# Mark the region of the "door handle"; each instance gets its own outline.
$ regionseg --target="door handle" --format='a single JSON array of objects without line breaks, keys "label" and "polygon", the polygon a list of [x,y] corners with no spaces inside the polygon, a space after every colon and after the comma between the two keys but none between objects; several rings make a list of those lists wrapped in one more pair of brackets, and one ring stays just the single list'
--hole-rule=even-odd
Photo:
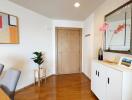
[{"label": "door handle", "polygon": [[97,74],[97,69],[96,71],[96,76]]},{"label": "door handle", "polygon": [[108,84],[110,84],[110,78],[108,76]]},{"label": "door handle", "polygon": [[100,75],[99,70],[98,72],[98,78]]}]

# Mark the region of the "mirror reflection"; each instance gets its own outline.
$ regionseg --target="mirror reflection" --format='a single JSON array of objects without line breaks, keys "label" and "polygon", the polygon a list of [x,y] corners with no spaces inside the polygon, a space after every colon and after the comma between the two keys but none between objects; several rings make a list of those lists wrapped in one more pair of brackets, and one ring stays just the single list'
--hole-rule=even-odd
[{"label": "mirror reflection", "polygon": [[128,52],[130,52],[131,36],[131,4],[128,5],[122,8],[117,11],[114,12],[107,15],[106,15],[105,19],[107,24],[108,24],[108,27],[105,34],[105,50],[108,51],[122,51],[130,53]]}]

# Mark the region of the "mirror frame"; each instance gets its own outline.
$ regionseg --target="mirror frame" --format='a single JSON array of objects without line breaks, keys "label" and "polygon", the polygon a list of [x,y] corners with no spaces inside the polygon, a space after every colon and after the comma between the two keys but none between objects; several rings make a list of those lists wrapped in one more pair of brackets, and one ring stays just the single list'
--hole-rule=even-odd
[{"label": "mirror frame", "polygon": [[[104,34],[104,45],[103,43],[104,47],[103,47],[105,52],[109,52],[118,53],[127,54],[131,54],[132,56],[132,5],[131,7],[131,35],[130,46],[130,50],[128,51],[114,50],[106,50],[106,45],[105,47],[106,43],[106,31]],[[106,15],[105,16],[105,21],[106,23],[106,18],[119,10],[126,6],[130,4],[132,4],[132,0],[131,0],[126,3],[122,5],[116,9]]]}]

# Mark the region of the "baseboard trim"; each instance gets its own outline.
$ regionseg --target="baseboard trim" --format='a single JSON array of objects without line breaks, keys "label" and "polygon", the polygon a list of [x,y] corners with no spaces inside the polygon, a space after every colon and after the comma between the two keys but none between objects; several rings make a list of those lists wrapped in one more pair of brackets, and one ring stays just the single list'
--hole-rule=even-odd
[{"label": "baseboard trim", "polygon": [[87,79],[91,81],[91,80],[83,71],[82,73]]},{"label": "baseboard trim", "polygon": [[[31,84],[26,86],[22,88],[17,90],[16,93],[16,94],[23,91],[24,90],[33,86],[35,86],[34,82],[33,84],[32,82]],[[46,79],[50,78],[51,77],[56,76],[53,74],[51,75],[49,75]]]},{"label": "baseboard trim", "polygon": [[22,88],[17,90],[16,93],[18,93],[24,90],[33,86],[35,84],[33,83],[30,84]]}]

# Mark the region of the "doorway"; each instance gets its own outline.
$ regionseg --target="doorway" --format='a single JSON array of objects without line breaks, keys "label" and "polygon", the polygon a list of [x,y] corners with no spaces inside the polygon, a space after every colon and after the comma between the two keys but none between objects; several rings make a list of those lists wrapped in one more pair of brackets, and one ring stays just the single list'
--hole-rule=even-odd
[{"label": "doorway", "polygon": [[57,58],[56,63],[56,70],[57,74],[65,74],[80,73],[82,68],[82,29],[80,28],[56,28],[56,60]]}]

